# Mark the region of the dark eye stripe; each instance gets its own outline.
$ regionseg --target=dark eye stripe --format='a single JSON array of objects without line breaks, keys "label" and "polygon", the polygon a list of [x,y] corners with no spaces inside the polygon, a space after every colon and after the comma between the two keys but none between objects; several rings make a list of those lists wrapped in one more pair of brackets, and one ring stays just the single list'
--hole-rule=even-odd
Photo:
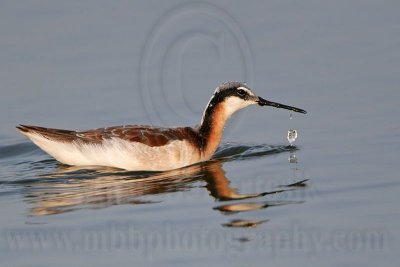
[{"label": "dark eye stripe", "polygon": [[246,91],[242,89],[240,89],[236,92],[241,96],[245,96],[246,95]]}]

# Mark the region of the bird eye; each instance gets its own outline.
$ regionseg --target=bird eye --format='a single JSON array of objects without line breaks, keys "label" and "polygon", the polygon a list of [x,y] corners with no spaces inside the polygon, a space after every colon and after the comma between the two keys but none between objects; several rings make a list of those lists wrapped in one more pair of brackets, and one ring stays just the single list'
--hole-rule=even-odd
[{"label": "bird eye", "polygon": [[245,96],[246,95],[246,91],[242,89],[239,89],[237,92],[239,96]]}]

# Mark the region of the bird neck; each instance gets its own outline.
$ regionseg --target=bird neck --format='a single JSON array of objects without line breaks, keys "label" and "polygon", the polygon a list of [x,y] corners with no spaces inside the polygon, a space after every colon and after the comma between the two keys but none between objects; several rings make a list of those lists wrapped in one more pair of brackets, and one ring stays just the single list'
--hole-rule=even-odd
[{"label": "bird neck", "polygon": [[199,133],[202,139],[202,151],[204,159],[210,159],[215,152],[219,145],[222,138],[224,128],[226,122],[229,118],[231,114],[227,112],[224,106],[224,102],[213,105],[208,105],[203,115],[201,123],[199,129]]}]

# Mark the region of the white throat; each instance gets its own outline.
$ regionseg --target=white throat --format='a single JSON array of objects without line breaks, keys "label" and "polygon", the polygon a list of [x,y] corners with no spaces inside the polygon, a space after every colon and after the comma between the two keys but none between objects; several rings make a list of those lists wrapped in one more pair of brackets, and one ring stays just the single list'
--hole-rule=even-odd
[{"label": "white throat", "polygon": [[246,101],[240,98],[232,96],[232,97],[227,98],[226,100],[221,103],[224,114],[225,119],[227,119],[237,111],[251,105],[256,104],[255,102],[250,100]]}]

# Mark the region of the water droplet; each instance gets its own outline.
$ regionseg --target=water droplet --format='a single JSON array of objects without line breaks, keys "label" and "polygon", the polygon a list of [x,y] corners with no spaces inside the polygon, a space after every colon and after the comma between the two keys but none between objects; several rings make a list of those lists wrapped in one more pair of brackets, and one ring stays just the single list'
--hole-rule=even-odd
[{"label": "water droplet", "polygon": [[298,159],[297,159],[296,155],[291,153],[289,156],[288,161],[290,163],[298,163]]},{"label": "water droplet", "polygon": [[293,118],[293,116],[291,112],[290,111],[290,115],[289,119],[292,120]]},{"label": "water droplet", "polygon": [[288,130],[287,139],[289,142],[291,146],[295,141],[297,139],[298,133],[297,135],[297,130],[293,129],[289,129],[291,130]]}]

